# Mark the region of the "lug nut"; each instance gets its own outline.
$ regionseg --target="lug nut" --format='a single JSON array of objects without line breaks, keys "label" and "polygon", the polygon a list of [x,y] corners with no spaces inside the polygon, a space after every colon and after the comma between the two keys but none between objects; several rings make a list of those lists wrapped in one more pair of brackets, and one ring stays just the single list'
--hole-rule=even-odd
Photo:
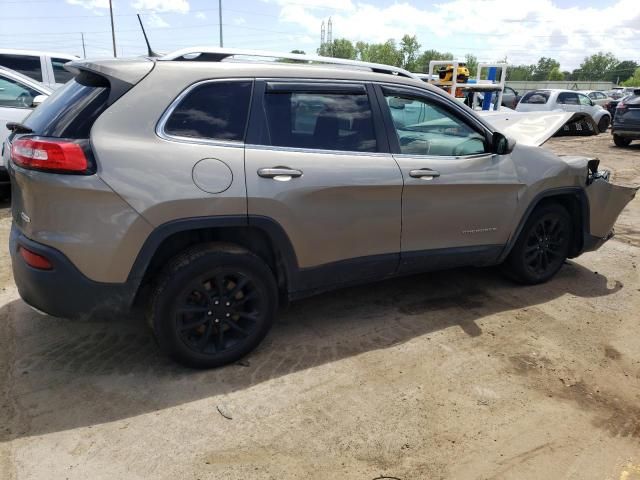
[{"label": "lug nut", "polygon": [[207,314],[207,315],[211,316],[212,315],[212,311],[208,311]]},{"label": "lug nut", "polygon": [[230,317],[230,313],[228,313],[227,312],[226,317]]}]

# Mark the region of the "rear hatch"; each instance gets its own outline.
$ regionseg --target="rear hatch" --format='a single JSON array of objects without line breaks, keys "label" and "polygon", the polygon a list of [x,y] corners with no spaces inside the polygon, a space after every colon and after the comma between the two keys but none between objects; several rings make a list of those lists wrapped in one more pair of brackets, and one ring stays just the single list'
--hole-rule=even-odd
[{"label": "rear hatch", "polygon": [[65,67],[74,73],[74,78],[55,92],[20,124],[15,125],[3,148],[3,159],[9,167],[12,183],[12,210],[15,223],[28,235],[42,229],[45,225],[30,221],[32,217],[41,218],[46,211],[65,198],[70,198],[74,191],[87,190],[96,187],[97,178],[95,174],[98,168],[92,151],[90,138],[91,128],[98,117],[153,69],[154,62],[144,59],[89,62],[73,62]]},{"label": "rear hatch", "polygon": [[640,130],[640,90],[637,90],[638,94],[631,95],[618,102],[614,119],[616,128],[621,129],[627,129]]}]

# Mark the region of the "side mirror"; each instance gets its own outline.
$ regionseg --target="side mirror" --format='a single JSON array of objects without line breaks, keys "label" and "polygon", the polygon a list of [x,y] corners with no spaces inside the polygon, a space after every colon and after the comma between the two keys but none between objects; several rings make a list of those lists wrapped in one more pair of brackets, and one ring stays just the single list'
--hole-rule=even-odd
[{"label": "side mirror", "polygon": [[44,102],[48,97],[47,95],[38,95],[32,99],[32,107],[34,108],[38,106]]},{"label": "side mirror", "polygon": [[516,141],[507,137],[503,134],[499,132],[494,132],[492,136],[492,153],[499,155],[503,155],[510,154],[513,150],[515,146]]}]

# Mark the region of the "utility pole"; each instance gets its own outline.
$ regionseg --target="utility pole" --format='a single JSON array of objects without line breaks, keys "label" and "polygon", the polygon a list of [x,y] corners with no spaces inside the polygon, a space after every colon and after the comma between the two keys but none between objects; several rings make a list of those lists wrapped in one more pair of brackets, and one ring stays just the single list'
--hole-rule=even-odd
[{"label": "utility pole", "polygon": [[110,17],[111,25],[112,37],[113,49],[113,53],[114,57],[117,57],[116,44],[115,36],[114,23],[113,13],[112,0],[109,0]]},{"label": "utility pole", "polygon": [[331,17],[329,17],[327,27],[327,43],[329,47],[329,56],[333,56],[333,50],[332,25],[332,21]]},{"label": "utility pole", "polygon": [[223,35],[222,14],[222,0],[219,0],[219,45],[222,49],[223,45]]},{"label": "utility pole", "polygon": [[321,24],[321,28],[320,47],[321,52],[325,43],[325,24],[324,19]]},{"label": "utility pole", "polygon": [[84,37],[84,33],[82,31],[81,33],[82,46],[83,52],[83,58],[87,59],[86,58],[86,53]]}]

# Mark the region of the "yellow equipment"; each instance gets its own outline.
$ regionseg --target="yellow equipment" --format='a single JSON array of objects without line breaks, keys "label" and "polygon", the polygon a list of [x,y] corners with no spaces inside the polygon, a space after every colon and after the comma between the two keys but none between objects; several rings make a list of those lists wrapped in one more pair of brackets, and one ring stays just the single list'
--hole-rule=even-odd
[{"label": "yellow equipment", "polygon": [[[453,65],[448,65],[445,67],[441,68],[438,72],[441,85],[447,83],[451,84],[453,77]],[[468,69],[465,63],[458,63],[457,75],[456,79],[457,83],[465,83],[469,80],[470,74]]]}]

